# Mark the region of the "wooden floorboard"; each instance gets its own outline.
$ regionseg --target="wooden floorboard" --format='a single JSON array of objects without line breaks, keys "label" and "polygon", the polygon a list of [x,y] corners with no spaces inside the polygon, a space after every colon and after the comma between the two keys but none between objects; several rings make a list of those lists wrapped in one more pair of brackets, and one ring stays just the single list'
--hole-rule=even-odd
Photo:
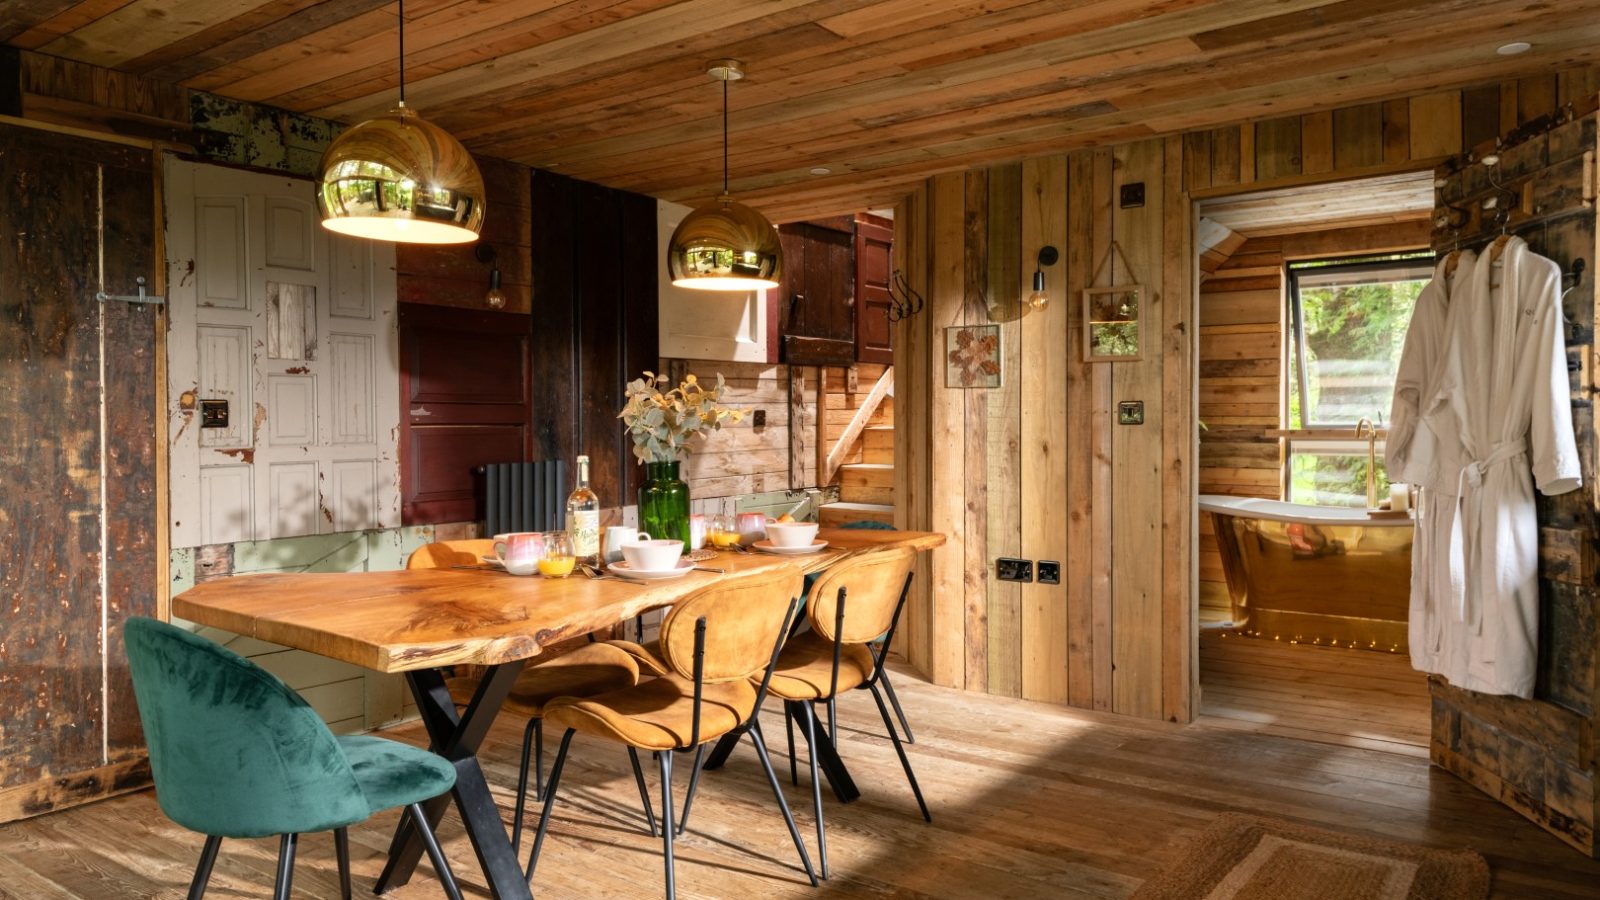
[{"label": "wooden floorboard", "polygon": [[[833,879],[816,892],[805,883],[759,767],[746,744],[721,771],[704,775],[686,836],[678,843],[678,887],[682,897],[1123,898],[1166,865],[1220,812],[1238,811],[1282,817],[1307,824],[1440,847],[1470,847],[1486,854],[1495,873],[1495,896],[1510,898],[1594,898],[1600,867],[1463,782],[1406,753],[1306,739],[1292,719],[1264,731],[1211,711],[1187,728],[935,688],[902,674],[897,682],[919,739],[909,750],[935,819],[923,824],[869,697],[857,693],[840,701],[841,747],[864,792],[857,804],[826,803]],[[57,898],[182,898],[202,840],[166,820],[147,791],[2,827],[0,836],[0,897],[34,900]],[[657,897],[661,890],[660,845],[644,832],[625,755],[603,742],[578,738],[575,743],[535,886],[540,897]],[[208,898],[268,897],[277,843],[272,840],[225,841]],[[351,830],[357,896],[368,896],[396,817],[390,812]],[[295,897],[337,897],[331,837],[303,838]],[[485,748],[486,769],[504,809],[509,810],[521,723],[498,722]],[[440,832],[468,897],[488,896],[459,823],[451,813]],[[785,792],[813,853],[815,844],[803,756],[800,788],[788,784],[785,763],[777,758]],[[411,884],[388,897],[434,899],[440,892],[425,864]],[[774,709],[763,717],[774,752],[782,753],[783,722]],[[420,729],[411,724],[388,733],[401,740],[420,741]],[[1282,665],[1284,648],[1267,648],[1257,656]],[[1219,655],[1203,646],[1202,665]],[[680,796],[687,766],[678,767]]]}]

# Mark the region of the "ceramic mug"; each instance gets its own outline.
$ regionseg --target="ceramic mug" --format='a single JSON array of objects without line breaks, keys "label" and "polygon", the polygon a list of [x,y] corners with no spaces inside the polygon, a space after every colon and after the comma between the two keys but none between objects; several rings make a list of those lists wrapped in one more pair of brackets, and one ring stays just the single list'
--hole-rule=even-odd
[{"label": "ceramic mug", "polygon": [[772,522],[765,525],[768,538],[774,546],[786,548],[798,548],[812,546],[819,527],[818,523],[804,522]]},{"label": "ceramic mug", "polygon": [[641,533],[640,540],[622,545],[621,549],[628,566],[636,571],[653,572],[668,571],[675,568],[683,552],[684,546],[682,540],[651,540],[647,534]]},{"label": "ceramic mug", "polygon": [[708,517],[703,514],[692,514],[689,521],[690,525],[690,550],[699,550],[703,548],[706,542],[709,530]]},{"label": "ceramic mug", "polygon": [[494,546],[494,554],[511,575],[531,575],[537,571],[539,559],[543,556],[544,546],[543,534],[536,532],[522,532],[497,535]]},{"label": "ceramic mug", "polygon": [[764,513],[754,512],[747,512],[737,514],[737,529],[741,536],[741,543],[747,546],[767,537],[767,517]]},{"label": "ceramic mug", "polygon": [[650,535],[625,525],[623,526],[611,526],[605,529],[602,545],[604,562],[609,564],[624,559],[622,549],[623,545],[650,539]]}]

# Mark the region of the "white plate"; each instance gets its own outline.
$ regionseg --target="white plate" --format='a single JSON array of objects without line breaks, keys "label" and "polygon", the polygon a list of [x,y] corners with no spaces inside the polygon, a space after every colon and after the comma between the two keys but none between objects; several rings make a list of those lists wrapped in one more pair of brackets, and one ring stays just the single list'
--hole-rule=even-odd
[{"label": "white plate", "polygon": [[662,580],[676,578],[695,570],[695,562],[685,559],[680,559],[675,569],[661,570],[642,570],[631,567],[625,560],[612,563],[606,567],[609,571],[619,576],[631,579],[644,580]]},{"label": "white plate", "polygon": [[817,539],[812,544],[798,547],[783,547],[775,545],[769,540],[758,540],[751,545],[754,549],[764,552],[783,555],[802,555],[817,552],[829,546],[828,541]]},{"label": "white plate", "polygon": [[504,568],[503,562],[497,557],[493,555],[484,555],[480,557],[483,562],[494,568]]}]

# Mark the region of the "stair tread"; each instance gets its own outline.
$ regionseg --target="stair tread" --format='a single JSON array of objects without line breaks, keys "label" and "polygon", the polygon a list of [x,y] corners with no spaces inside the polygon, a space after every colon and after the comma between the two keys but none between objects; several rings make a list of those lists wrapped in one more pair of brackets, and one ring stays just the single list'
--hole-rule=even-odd
[{"label": "stair tread", "polygon": [[893,463],[845,463],[840,466],[841,470],[847,469],[864,470],[884,471],[893,469]]},{"label": "stair tread", "polygon": [[891,425],[869,425],[864,428],[865,431],[883,432],[893,432],[895,426]]}]

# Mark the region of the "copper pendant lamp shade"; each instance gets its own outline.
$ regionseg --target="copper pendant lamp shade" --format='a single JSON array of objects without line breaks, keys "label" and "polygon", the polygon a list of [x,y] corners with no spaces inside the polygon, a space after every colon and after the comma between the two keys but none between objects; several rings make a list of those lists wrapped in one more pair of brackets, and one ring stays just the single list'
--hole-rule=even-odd
[{"label": "copper pendant lamp shade", "polygon": [[481,230],[485,213],[485,190],[481,174],[469,153],[455,138],[404,106],[404,18],[402,2],[400,17],[400,103],[387,114],[362,122],[341,134],[322,156],[318,199],[324,227],[335,232],[370,239],[408,243],[451,244],[475,241]]},{"label": "copper pendant lamp shade", "polygon": [[707,74],[723,82],[724,191],[717,199],[694,210],[675,229],[668,246],[668,273],[673,286],[711,291],[744,292],[777,287],[782,274],[782,253],[778,233],[770,222],[756,210],[734,201],[727,193],[727,82],[744,77],[741,64],[732,60],[716,60],[710,66]]}]

